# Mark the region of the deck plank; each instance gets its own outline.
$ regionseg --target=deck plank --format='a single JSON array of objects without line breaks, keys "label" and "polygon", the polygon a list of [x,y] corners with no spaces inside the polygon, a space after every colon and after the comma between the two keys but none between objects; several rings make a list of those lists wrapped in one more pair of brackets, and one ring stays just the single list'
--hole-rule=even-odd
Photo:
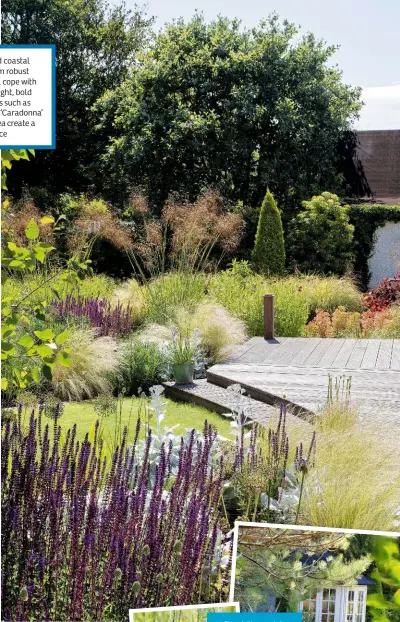
[{"label": "deck plank", "polygon": [[400,340],[394,340],[391,355],[390,369],[393,370],[400,371]]},{"label": "deck plank", "polygon": [[285,400],[294,406],[307,411],[316,412],[326,403],[329,376],[338,377],[344,375],[352,378],[351,398],[359,410],[360,414],[365,420],[378,421],[385,430],[387,426],[400,430],[400,339],[350,339],[290,338],[265,341],[261,338],[254,338],[249,341],[249,347],[238,351],[239,355],[212,367],[208,371],[211,383],[227,386],[233,382],[242,384],[250,395],[252,391],[269,403],[276,403],[280,400]]},{"label": "deck plank", "polygon": [[391,366],[391,362],[393,345],[394,340],[390,339],[386,340],[381,340],[380,348],[379,351],[376,363],[376,369],[385,370],[389,370]]},{"label": "deck plank", "polygon": [[322,340],[321,338],[303,338],[303,344],[301,349],[294,357],[291,364],[295,366],[303,366],[306,360],[311,354]]},{"label": "deck plank", "polygon": [[339,356],[342,349],[346,343],[346,339],[335,339],[331,346],[327,350],[319,362],[319,366],[324,367],[330,367],[337,356]]},{"label": "deck plank", "polygon": [[335,358],[332,363],[332,368],[346,368],[348,361],[355,346],[358,340],[349,338],[344,340],[344,343],[341,349]]},{"label": "deck plank", "polygon": [[346,369],[356,369],[360,368],[367,346],[367,340],[361,339],[357,340],[351,353],[346,365]]},{"label": "deck plank", "polygon": [[301,348],[303,344],[301,338],[292,338],[285,341],[279,349],[275,349],[270,355],[265,356],[266,352],[264,348],[264,357],[260,362],[264,363],[273,364],[277,364],[281,365],[290,364],[293,358]]},{"label": "deck plank", "polygon": [[333,342],[333,338],[326,338],[321,340],[319,344],[318,344],[312,352],[306,359],[304,363],[307,367],[313,367],[318,366],[321,359],[326,353]]},{"label": "deck plank", "polygon": [[362,369],[375,369],[379,352],[381,341],[380,339],[369,339],[367,345],[360,367]]}]

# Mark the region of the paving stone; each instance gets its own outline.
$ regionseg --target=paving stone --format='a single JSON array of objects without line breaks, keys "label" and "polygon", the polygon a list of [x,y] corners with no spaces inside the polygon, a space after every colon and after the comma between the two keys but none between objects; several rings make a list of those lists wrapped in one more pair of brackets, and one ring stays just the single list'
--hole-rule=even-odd
[{"label": "paving stone", "polygon": [[[232,394],[226,388],[212,384],[205,379],[201,379],[187,385],[178,385],[173,382],[167,382],[163,383],[166,391],[166,395],[177,400],[195,403],[222,415],[230,413],[232,405]],[[274,424],[279,415],[279,408],[257,400],[247,396],[244,397],[250,419],[266,427]],[[309,422],[293,414],[288,409],[287,416],[287,422],[291,427],[295,426],[301,429],[304,433],[305,438],[312,434],[313,426]]]}]

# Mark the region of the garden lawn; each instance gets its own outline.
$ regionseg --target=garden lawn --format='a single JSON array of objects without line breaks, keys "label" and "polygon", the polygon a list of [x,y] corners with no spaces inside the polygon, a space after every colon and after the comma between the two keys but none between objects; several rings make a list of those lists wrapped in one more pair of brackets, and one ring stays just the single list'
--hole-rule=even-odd
[{"label": "garden lawn", "polygon": [[[185,433],[185,429],[195,428],[202,432],[205,420],[216,427],[220,435],[232,439],[230,420],[222,416],[195,405],[174,402],[166,398],[166,416],[161,426],[169,428],[177,424],[174,433],[179,435]],[[92,432],[94,423],[100,418],[95,411],[92,401],[64,403],[64,412],[60,420],[60,424],[64,433],[76,423],[77,427],[77,440],[83,440],[86,434]],[[142,404],[142,419],[144,424],[145,418],[144,402],[138,398],[124,398],[122,406],[122,426],[129,425],[128,442],[133,441],[140,404]],[[116,423],[115,415],[102,418],[102,425],[105,435],[105,441],[108,435],[111,442],[113,441]],[[155,419],[154,414],[149,423],[155,425]],[[144,433],[144,425],[142,426],[141,437]],[[53,423],[48,420],[51,428]]]}]

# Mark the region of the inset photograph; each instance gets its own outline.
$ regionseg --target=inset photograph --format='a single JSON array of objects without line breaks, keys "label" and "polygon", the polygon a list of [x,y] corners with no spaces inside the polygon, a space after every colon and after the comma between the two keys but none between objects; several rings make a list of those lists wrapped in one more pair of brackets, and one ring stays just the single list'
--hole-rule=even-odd
[{"label": "inset photograph", "polygon": [[223,604],[219,603],[215,604],[208,604],[172,607],[162,607],[146,609],[129,610],[129,622],[207,622],[207,615],[210,613],[234,613],[240,611],[238,602]]},{"label": "inset photograph", "polygon": [[400,622],[400,533],[372,532],[292,526],[285,527],[268,524],[236,522],[232,581],[230,598],[239,602],[241,612],[302,612],[302,622]]}]

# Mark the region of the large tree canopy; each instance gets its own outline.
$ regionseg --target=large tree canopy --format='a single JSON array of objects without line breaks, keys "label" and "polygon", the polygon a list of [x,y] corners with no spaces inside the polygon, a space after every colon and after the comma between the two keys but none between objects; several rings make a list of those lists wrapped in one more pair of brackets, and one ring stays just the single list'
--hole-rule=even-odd
[{"label": "large tree canopy", "polygon": [[311,34],[299,37],[295,26],[273,16],[250,30],[243,30],[239,21],[220,18],[208,24],[197,14],[188,22],[178,20],[167,26],[131,68],[129,76],[120,87],[107,93],[98,104],[104,127],[114,126],[114,135],[102,160],[110,196],[120,201],[133,185],[141,185],[148,195],[151,204],[157,211],[172,191],[193,200],[205,187],[218,187],[226,197],[252,205],[261,204],[267,185],[276,197],[285,217],[299,201],[323,190],[339,190],[342,180],[337,167],[338,143],[359,110],[359,89],[343,84],[339,70],[327,64],[336,48],[319,41]]},{"label": "large tree canopy", "polygon": [[109,7],[105,0],[3,0],[2,5],[2,43],[27,44],[55,43],[57,59],[57,102],[56,127],[57,141],[56,150],[38,152],[35,159],[26,167],[20,167],[10,178],[10,189],[20,187],[23,182],[33,185],[46,186],[47,190],[57,192],[69,189],[76,191],[86,190],[89,184],[96,184],[98,170],[97,162],[105,147],[110,128],[104,127],[102,132],[93,133],[98,120],[91,107],[107,90],[116,88],[126,77],[128,67],[133,61],[136,52],[146,41],[152,21],[137,9],[128,12],[123,5]]}]

